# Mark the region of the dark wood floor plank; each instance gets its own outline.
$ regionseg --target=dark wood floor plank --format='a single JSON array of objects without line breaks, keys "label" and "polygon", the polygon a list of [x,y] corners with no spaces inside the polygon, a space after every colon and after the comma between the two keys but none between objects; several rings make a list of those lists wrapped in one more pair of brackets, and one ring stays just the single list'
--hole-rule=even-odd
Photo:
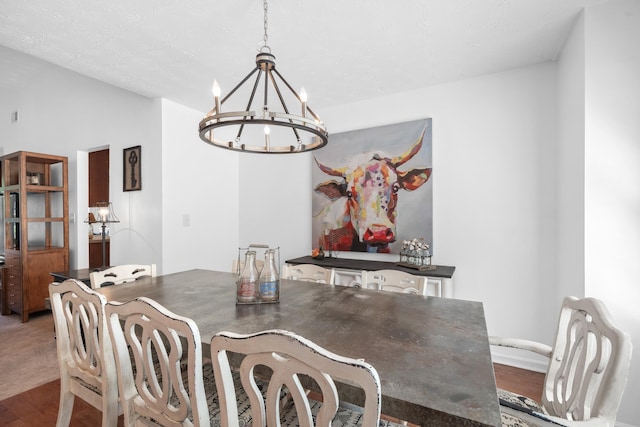
[{"label": "dark wood floor plank", "polygon": [[514,392],[532,399],[536,401],[540,401],[542,394],[544,378],[544,374],[500,364],[494,364],[494,369],[497,387]]},{"label": "dark wood floor plank", "polygon": [[11,409],[7,407],[4,403],[0,402],[0,425],[4,426],[8,426],[9,425],[18,419],[18,415],[15,414]]},{"label": "dark wood floor plank", "polygon": [[[59,379],[4,400],[0,404],[0,425],[8,427],[55,427],[59,402]],[[73,414],[71,418],[70,427],[93,427],[101,425],[101,412],[77,397],[74,403]],[[124,427],[124,421],[121,415],[118,421],[118,427]]]}]

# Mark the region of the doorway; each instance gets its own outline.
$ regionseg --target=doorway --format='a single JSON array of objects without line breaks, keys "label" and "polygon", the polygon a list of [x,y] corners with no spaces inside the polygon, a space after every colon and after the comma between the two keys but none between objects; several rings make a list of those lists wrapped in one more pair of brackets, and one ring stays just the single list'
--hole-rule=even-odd
[{"label": "doorway", "polygon": [[[109,202],[109,148],[97,151],[89,152],[88,161],[88,200],[89,206],[95,206],[97,202]],[[99,224],[92,224],[92,233],[89,237],[88,243],[89,247],[89,268],[98,268],[102,266],[102,250],[101,229]],[[110,247],[109,236],[107,236],[105,246],[105,259],[106,265],[110,265]]]}]

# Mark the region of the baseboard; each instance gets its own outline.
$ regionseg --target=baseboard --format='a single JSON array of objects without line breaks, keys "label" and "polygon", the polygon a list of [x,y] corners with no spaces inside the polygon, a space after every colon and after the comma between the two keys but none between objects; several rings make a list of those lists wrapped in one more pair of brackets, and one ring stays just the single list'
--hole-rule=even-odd
[{"label": "baseboard", "polygon": [[637,427],[639,426],[623,423],[621,423],[616,421],[615,426],[616,427]]},{"label": "baseboard", "polygon": [[541,360],[529,357],[524,357],[499,351],[492,348],[491,352],[492,354],[492,361],[495,363],[507,365],[536,372],[540,372],[545,373],[547,369],[547,363],[545,360]]}]

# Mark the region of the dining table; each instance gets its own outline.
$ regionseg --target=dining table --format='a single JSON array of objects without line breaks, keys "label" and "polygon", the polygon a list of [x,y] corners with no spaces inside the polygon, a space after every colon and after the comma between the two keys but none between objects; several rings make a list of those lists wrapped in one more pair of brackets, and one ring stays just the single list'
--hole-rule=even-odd
[{"label": "dining table", "polygon": [[501,426],[500,413],[495,379],[482,303],[457,299],[431,297],[293,280],[280,279],[280,297],[278,303],[236,304],[236,275],[232,273],[196,269],[141,279],[134,282],[100,288],[107,300],[124,302],[143,296],[154,300],[173,312],[193,319],[198,326],[204,350],[208,350],[211,337],[218,332],[252,333],[270,329],[284,329],[298,334],[339,355],[366,360],[376,368],[381,379],[382,413],[422,426]]}]

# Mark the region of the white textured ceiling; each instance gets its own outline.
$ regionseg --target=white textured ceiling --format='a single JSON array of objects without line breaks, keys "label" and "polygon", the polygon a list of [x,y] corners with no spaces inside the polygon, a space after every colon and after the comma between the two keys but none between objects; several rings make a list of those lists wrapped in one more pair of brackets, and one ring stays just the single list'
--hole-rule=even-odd
[{"label": "white textured ceiling", "polygon": [[[604,0],[273,0],[269,3],[268,26],[269,45],[276,56],[279,70],[296,89],[304,84],[312,107],[336,105],[556,59],[573,22],[584,7]],[[259,0],[0,0],[0,45],[16,50],[148,97],[163,97],[204,112],[211,107],[210,89],[214,76],[227,91],[254,67],[258,44],[263,38],[263,4]],[[0,52],[0,89],[28,84],[28,77],[40,71],[36,63],[3,48]]]}]

